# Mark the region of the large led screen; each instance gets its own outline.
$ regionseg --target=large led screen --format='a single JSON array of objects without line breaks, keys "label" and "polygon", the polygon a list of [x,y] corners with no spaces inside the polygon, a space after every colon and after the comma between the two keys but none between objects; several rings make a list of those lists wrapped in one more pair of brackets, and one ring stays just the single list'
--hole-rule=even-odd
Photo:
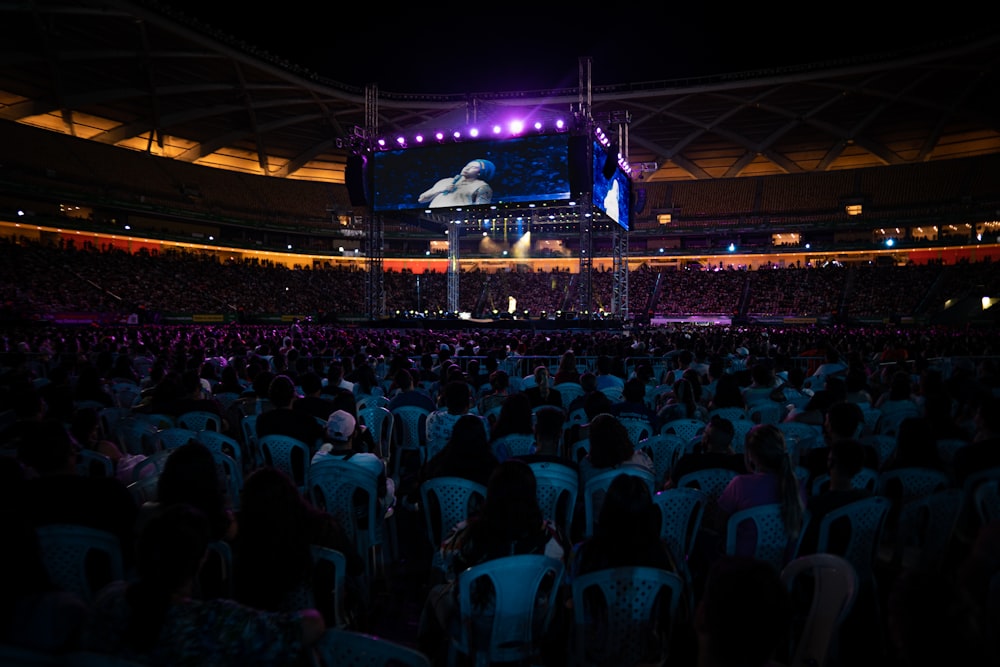
[{"label": "large led screen", "polygon": [[630,190],[631,180],[622,170],[617,162],[616,156],[610,154],[600,143],[595,141],[593,145],[593,177],[592,204],[627,231],[629,227],[630,201],[631,194]]},{"label": "large led screen", "polygon": [[422,209],[447,209],[517,203],[568,200],[571,192],[568,153],[568,135],[554,134],[521,137],[501,140],[485,140],[425,145],[410,148],[375,152],[372,156],[372,211]]}]

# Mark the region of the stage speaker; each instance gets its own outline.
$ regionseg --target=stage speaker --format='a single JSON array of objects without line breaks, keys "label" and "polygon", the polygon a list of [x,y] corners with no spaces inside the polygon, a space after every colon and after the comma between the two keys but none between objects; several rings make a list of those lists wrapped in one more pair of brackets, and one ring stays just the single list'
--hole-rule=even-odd
[{"label": "stage speaker", "polygon": [[571,193],[575,194],[590,192],[592,188],[593,175],[590,162],[590,137],[585,135],[573,136],[569,137],[568,152],[569,182]]},{"label": "stage speaker", "polygon": [[345,169],[345,183],[347,188],[351,206],[369,206],[367,182],[367,158],[362,155],[352,155],[347,158]]}]

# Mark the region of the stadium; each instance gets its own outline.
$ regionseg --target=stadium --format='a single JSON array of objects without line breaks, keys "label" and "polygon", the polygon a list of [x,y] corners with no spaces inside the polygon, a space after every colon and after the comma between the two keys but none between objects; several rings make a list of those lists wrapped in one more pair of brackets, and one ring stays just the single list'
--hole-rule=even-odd
[{"label": "stadium", "polygon": [[[953,450],[980,440],[994,444],[1000,283],[1000,33],[988,29],[868,55],[700,76],[632,81],[596,81],[591,56],[578,56],[575,85],[547,89],[418,93],[346,84],[162,3],[142,0],[37,0],[0,6],[0,261],[2,357],[0,460],[31,469],[22,443],[37,421],[72,423],[84,408],[98,414],[103,453],[75,441],[84,476],[118,476],[141,508],[154,496],[120,462],[135,457],[165,464],[169,434],[192,405],[217,406],[230,515],[246,474],[278,465],[255,431],[258,417],[274,410],[285,377],[296,402],[307,394],[302,379],[322,379],[324,400],[342,399],[350,420],[324,412],[297,470],[283,468],[305,499],[311,457],[337,450],[332,424],[356,426],[400,490],[381,534],[348,526],[362,546],[364,614],[322,608],[328,626],[352,635],[317,642],[317,665],[333,667],[338,649],[364,632],[394,642],[400,664],[454,664],[455,652],[431,656],[421,635],[429,567],[440,566],[424,498],[409,486],[453,440],[431,437],[430,413],[475,414],[493,430],[501,418],[499,385],[563,410],[558,456],[588,467],[592,414],[582,408],[582,375],[618,377],[610,393],[617,418],[627,382],[645,392],[629,409],[673,415],[686,381],[717,390],[722,375],[759,390],[758,367],[782,378],[772,412],[721,404],[708,392],[689,409],[703,428],[686,438],[653,427],[627,438],[655,471],[651,498],[667,492],[673,464],[697,450],[717,409],[741,412],[731,453],[744,454],[757,427],[804,421],[812,431],[780,436],[807,497],[836,486],[826,468],[831,406],[868,396],[854,433],[868,457],[856,482],[881,498],[880,474],[896,466],[904,416],[920,419],[946,486],[965,495],[947,530],[916,546],[898,524],[877,545],[857,608],[879,618],[851,616],[837,649],[809,663],[796,639],[776,652],[781,664],[919,664],[878,623],[915,621],[890,605],[890,591],[913,560],[972,586],[960,564],[978,553],[979,528],[1000,520],[995,498],[976,495]],[[5,626],[0,659],[5,664],[88,664],[89,652],[17,644]],[[413,444],[402,440],[405,423],[388,400],[411,389],[432,401]],[[515,660],[532,665],[585,664],[583,643],[553,658],[550,633]],[[685,600],[701,602],[709,567],[675,565]],[[1000,655],[995,629],[938,662]],[[572,545],[595,536],[581,482],[577,521],[561,527]],[[888,416],[897,377],[907,379],[915,412]],[[1000,459],[986,453],[972,463],[994,486]],[[676,665],[697,652],[677,620]],[[448,407],[447,386],[468,385],[465,409]],[[157,403],[186,378],[202,393]],[[104,388],[87,398],[79,390],[89,373]],[[997,603],[995,593],[975,601],[984,620]],[[539,404],[533,404],[524,437],[535,438]],[[666,434],[684,441],[670,454],[658,449]],[[465,640],[459,659],[488,651]],[[808,449],[824,452],[819,468],[807,466]],[[555,632],[580,633],[572,618]],[[223,391],[224,370],[238,379]],[[117,374],[130,365],[134,383]],[[421,465],[403,469],[408,453]]]}]

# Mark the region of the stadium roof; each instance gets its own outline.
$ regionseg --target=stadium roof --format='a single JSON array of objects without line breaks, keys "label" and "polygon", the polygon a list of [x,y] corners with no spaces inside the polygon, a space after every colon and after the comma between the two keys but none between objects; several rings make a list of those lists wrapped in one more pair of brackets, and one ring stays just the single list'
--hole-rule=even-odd
[{"label": "stadium roof", "polygon": [[516,114],[546,123],[584,108],[598,124],[620,132],[629,161],[645,181],[711,179],[860,168],[1000,153],[1000,32],[866,57],[708,77],[595,85],[588,75],[588,62],[581,58],[579,80],[573,88],[514,92],[447,94],[402,93],[340,83],[158,4],[115,0],[38,0],[0,3],[0,23],[6,30],[0,45],[0,118],[197,164],[281,177],[342,182],[345,160],[361,135],[384,135],[494,123]]}]

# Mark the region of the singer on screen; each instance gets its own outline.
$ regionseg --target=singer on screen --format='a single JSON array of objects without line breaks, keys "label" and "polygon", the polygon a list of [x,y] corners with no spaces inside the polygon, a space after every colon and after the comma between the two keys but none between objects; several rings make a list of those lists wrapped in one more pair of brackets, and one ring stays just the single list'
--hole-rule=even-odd
[{"label": "singer on screen", "polygon": [[491,161],[484,159],[474,159],[467,163],[458,175],[440,180],[419,196],[418,201],[422,203],[428,203],[429,208],[465,206],[491,203],[493,191],[488,182],[493,176],[495,172],[495,166]]}]

